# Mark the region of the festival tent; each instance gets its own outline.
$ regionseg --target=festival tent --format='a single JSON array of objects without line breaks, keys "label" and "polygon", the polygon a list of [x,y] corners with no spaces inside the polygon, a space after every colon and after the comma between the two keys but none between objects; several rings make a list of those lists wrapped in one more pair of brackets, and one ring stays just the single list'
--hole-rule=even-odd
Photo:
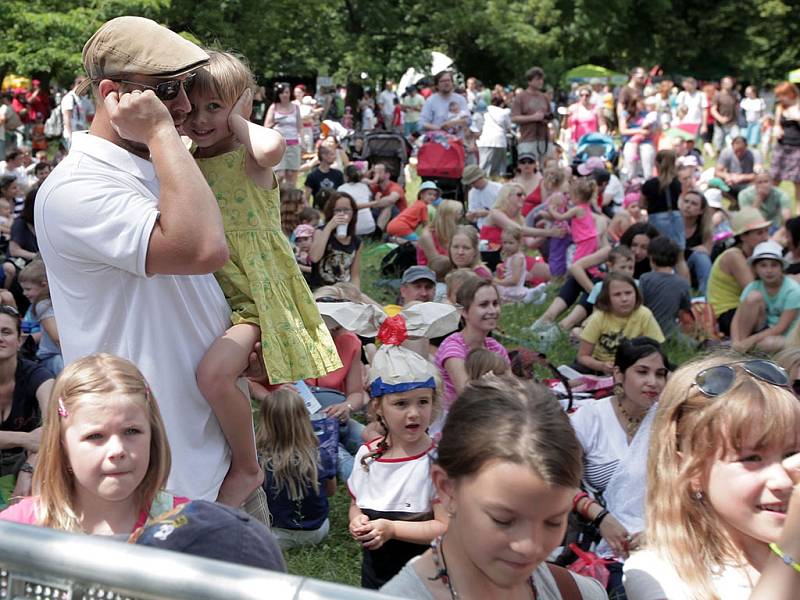
[{"label": "festival tent", "polygon": [[800,68],[794,70],[789,72],[788,76],[788,80],[793,83],[800,83]]},{"label": "festival tent", "polygon": [[585,64],[573,68],[565,73],[564,79],[569,82],[587,83],[594,79],[601,79],[614,85],[621,85],[625,84],[628,78],[625,74],[616,72],[604,67],[590,64]]}]

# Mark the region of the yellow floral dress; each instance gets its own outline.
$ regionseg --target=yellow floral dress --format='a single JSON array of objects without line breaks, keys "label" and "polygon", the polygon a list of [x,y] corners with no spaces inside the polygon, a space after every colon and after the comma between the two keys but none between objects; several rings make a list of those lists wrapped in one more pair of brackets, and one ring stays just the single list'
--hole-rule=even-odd
[{"label": "yellow floral dress", "polygon": [[220,208],[230,255],[229,261],[215,275],[232,310],[232,324],[251,323],[260,327],[263,354],[269,382],[275,384],[319,377],[343,366],[329,332],[320,315],[310,290],[297,265],[289,242],[281,229],[279,188],[276,183],[272,190],[263,189],[251,180],[245,173],[245,148],[241,146],[235,150],[210,158],[195,159],[215,195]]}]

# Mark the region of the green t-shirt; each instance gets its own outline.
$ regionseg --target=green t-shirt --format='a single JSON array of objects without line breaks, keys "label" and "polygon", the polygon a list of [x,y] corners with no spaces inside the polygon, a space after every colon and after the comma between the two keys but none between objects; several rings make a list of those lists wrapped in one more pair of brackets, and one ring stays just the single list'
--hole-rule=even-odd
[{"label": "green t-shirt", "polygon": [[420,118],[422,106],[424,105],[425,99],[421,94],[418,93],[413,96],[407,95],[402,99],[401,104],[402,107],[412,107],[420,109],[418,110],[412,110],[404,111],[404,118],[406,123],[417,123]]},{"label": "green t-shirt", "polygon": [[[782,209],[791,207],[790,200],[786,193],[773,185],[768,196],[759,209],[764,218],[772,223],[777,228],[781,226],[783,221],[782,214]],[[753,206],[757,198],[756,189],[755,185],[750,185],[739,193],[738,198],[740,209],[749,206]]]}]

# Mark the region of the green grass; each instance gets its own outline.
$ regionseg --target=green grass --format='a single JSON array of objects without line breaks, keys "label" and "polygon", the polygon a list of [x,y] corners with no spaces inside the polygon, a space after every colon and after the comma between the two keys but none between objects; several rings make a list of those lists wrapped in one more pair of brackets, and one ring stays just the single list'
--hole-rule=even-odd
[{"label": "green grass", "polygon": [[[289,551],[285,553],[287,563],[290,573],[359,587],[361,554],[359,546],[348,534],[348,510],[350,498],[344,482],[340,482],[338,491],[330,500],[330,533],[325,543],[318,546]],[[503,307],[497,336],[508,349],[521,346],[541,350],[534,337],[526,328],[543,313],[558,291],[554,284],[548,291],[548,300],[539,305],[511,304]],[[391,288],[380,285],[380,260],[389,249],[384,245],[368,241],[364,246],[361,269],[362,290],[372,298],[384,304],[394,302],[396,294]],[[548,359],[556,365],[574,362],[577,347],[571,343],[566,335],[563,335],[547,348]],[[668,339],[664,347],[673,364],[682,364],[698,354],[697,350],[682,343],[676,339]],[[409,200],[414,198],[419,181],[411,181],[407,186]],[[781,186],[793,199],[793,190],[787,182]],[[537,366],[537,373],[546,377],[546,372],[539,372]]]}]

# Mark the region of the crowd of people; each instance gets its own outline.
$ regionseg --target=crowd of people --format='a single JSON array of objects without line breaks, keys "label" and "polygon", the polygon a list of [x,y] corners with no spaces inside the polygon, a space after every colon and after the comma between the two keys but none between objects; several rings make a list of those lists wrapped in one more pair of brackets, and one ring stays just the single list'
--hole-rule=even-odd
[{"label": "crowd of people", "polygon": [[[609,598],[639,600],[793,598],[800,565],[800,330],[800,221],[781,181],[800,187],[800,93],[787,81],[774,87],[774,103],[749,85],[741,98],[732,77],[700,87],[690,76],[675,84],[638,67],[617,91],[600,81],[574,86],[559,108],[537,66],[526,72],[527,88],[487,88],[471,77],[462,88],[448,70],[398,93],[391,80],[377,96],[367,92],[356,101],[279,82],[268,108],[245,61],[233,53],[204,49],[146,18],[120,17],[103,24],[82,49],[85,72],[56,106],[39,82],[0,107],[6,149],[0,184],[0,232],[5,243],[0,299],[0,500],[9,505],[0,520],[100,535],[276,570],[286,570],[280,551],[323,543],[332,528],[346,529],[362,550],[361,586],[408,598]],[[607,392],[565,410],[551,390],[532,380],[531,362],[561,336],[573,339],[575,379],[555,386],[596,385]],[[368,239],[390,242],[399,288],[396,303],[382,306],[362,290],[362,255]],[[532,348],[505,348],[497,325],[504,304],[550,304],[529,329]],[[676,368],[662,345],[668,339],[715,352]],[[344,481],[350,494],[349,523],[331,521],[329,499]],[[57,154],[28,145],[61,117]],[[430,174],[430,155],[454,152],[456,171]],[[196,540],[176,523],[234,525]],[[402,144],[384,154],[371,152],[373,135]],[[247,531],[247,548],[235,550],[224,540],[236,530]],[[599,560],[581,564],[590,548]]]}]

